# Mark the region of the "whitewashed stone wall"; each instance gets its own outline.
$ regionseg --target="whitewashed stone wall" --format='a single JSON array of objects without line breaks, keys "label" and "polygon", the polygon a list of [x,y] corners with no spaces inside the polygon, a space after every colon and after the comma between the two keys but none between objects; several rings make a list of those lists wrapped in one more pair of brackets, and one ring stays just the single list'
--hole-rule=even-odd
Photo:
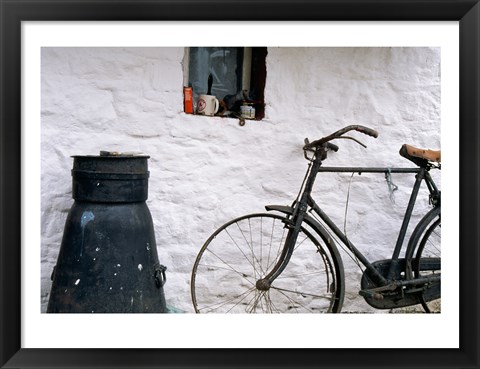
[{"label": "whitewashed stone wall", "polygon": [[[98,154],[100,150],[140,151],[151,156],[148,206],[153,216],[160,262],[168,267],[168,281],[164,288],[168,305],[193,313],[190,297],[190,273],[198,250],[213,231],[232,217],[263,210],[265,204],[290,204],[298,192],[306,167],[301,148],[305,137],[316,139],[349,124],[362,124],[377,129],[380,134],[378,139],[357,135],[369,148],[364,149],[351,141],[338,141],[341,150],[328,158],[329,165],[411,166],[397,152],[403,143],[436,149],[440,147],[440,49],[430,48],[267,48],[266,118],[261,121],[249,121],[242,127],[233,119],[187,115],[183,113],[183,48],[43,48],[42,53],[42,134],[41,292],[42,311],[45,311],[51,285],[50,275],[57,258],[67,213],[71,205],[71,155]],[[392,178],[399,187],[392,205],[383,175],[362,175],[353,177],[348,211],[347,232],[352,241],[372,260],[387,258],[392,250],[413,180],[412,176],[396,175]],[[315,196],[343,229],[346,197],[350,175],[326,174],[317,180]],[[347,276],[347,288],[344,312],[374,312],[358,295],[360,272],[342,250]],[[440,172],[433,177],[439,181]]]}]

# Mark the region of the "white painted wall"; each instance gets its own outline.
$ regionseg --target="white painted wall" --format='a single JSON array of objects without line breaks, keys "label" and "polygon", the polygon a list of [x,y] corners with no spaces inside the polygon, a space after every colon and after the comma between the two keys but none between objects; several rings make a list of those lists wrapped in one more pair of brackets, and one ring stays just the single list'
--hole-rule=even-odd
[{"label": "white painted wall", "polygon": [[[316,139],[349,124],[362,124],[377,129],[380,134],[378,139],[357,135],[369,148],[364,149],[351,141],[338,141],[341,150],[329,158],[328,165],[411,166],[397,153],[403,143],[435,149],[440,148],[440,49],[424,48],[269,48],[267,57],[266,116],[263,121],[249,121],[242,127],[233,119],[187,115],[183,113],[183,48],[42,48],[42,194],[42,252],[41,301],[45,312],[51,285],[50,275],[57,258],[67,213],[73,202],[71,195],[71,155],[98,154],[100,150],[140,151],[151,156],[148,206],[153,216],[160,262],[168,267],[168,281],[164,288],[168,305],[193,313],[190,297],[190,274],[197,252],[211,233],[230,218],[262,210],[265,204],[290,204],[298,192],[306,167],[301,148],[305,137]],[[395,175],[392,180],[400,187],[396,194],[396,204],[391,204],[383,175],[354,176],[350,194],[347,228],[349,237],[372,261],[388,257],[392,251],[413,179],[409,176]],[[342,227],[349,175],[326,174],[318,178],[315,197]],[[348,279],[344,311],[374,312],[358,295],[360,272],[342,251]],[[440,172],[433,177],[439,181]]]}]

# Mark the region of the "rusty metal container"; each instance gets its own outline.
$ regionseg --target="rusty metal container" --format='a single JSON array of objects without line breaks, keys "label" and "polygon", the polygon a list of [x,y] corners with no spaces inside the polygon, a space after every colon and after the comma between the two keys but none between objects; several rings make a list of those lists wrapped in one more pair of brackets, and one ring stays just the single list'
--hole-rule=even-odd
[{"label": "rusty metal container", "polygon": [[47,309],[47,313],[167,313],[163,286],[165,282],[165,267],[159,263],[153,224],[151,214],[146,204],[148,196],[148,156],[140,155],[124,155],[103,153],[98,156],[74,156],[72,175],[72,196],[75,201],[68,214],[57,262],[52,275],[52,286]]}]

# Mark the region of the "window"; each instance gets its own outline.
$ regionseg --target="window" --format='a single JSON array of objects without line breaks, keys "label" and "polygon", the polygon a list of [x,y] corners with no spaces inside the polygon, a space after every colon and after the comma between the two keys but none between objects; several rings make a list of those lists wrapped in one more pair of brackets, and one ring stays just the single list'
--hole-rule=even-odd
[{"label": "window", "polygon": [[[266,76],[266,63],[267,47],[192,47],[186,49],[184,64],[185,71],[184,76],[184,86],[191,87],[193,91],[193,97],[194,103],[200,94],[210,94],[216,96],[220,103],[220,109],[216,115],[228,117],[239,117],[241,113],[241,105],[248,105],[254,108],[256,121],[264,118],[264,92]],[[209,77],[211,82],[211,87],[209,92]]]}]

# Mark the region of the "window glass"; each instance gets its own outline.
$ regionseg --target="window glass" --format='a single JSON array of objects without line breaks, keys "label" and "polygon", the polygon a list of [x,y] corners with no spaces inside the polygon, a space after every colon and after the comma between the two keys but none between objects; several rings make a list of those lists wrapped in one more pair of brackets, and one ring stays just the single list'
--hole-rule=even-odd
[{"label": "window glass", "polygon": [[192,86],[194,94],[204,94],[208,92],[208,78],[211,73],[213,80],[211,94],[216,96],[221,100],[227,95],[233,95],[242,90],[242,72],[243,48],[227,47],[191,47],[189,59],[189,86]]}]

